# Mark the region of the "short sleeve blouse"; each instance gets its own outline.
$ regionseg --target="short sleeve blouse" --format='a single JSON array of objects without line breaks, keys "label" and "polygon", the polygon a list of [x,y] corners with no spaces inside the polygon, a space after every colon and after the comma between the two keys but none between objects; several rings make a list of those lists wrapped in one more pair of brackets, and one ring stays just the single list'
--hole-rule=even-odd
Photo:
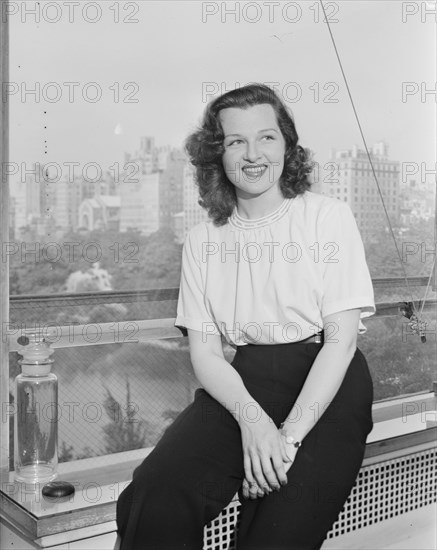
[{"label": "short sleeve blouse", "polygon": [[375,313],[373,288],[362,241],[352,211],[346,203],[337,199],[307,191],[291,199],[285,199],[275,211],[265,217],[252,220],[242,218],[235,209],[225,225],[217,227],[210,221],[199,223],[188,232],[183,246],[181,278],[175,325],[211,334],[223,334],[230,345],[289,343],[302,340],[320,331],[323,326],[323,317],[339,311],[361,308],[358,334],[367,332],[361,320]]}]

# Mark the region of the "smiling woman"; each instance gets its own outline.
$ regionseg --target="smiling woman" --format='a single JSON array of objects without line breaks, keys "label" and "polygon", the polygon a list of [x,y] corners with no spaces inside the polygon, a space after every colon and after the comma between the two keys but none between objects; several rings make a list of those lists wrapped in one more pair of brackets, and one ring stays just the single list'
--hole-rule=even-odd
[{"label": "smiling woman", "polygon": [[[223,109],[219,115],[220,121],[225,135],[224,140],[225,151],[223,157],[223,166],[227,177],[234,186],[241,212],[248,218],[246,203],[253,197],[262,194],[264,198],[260,212],[255,212],[255,217],[261,217],[277,207],[284,201],[279,185],[280,178],[284,167],[285,141],[279,128],[274,110],[270,104],[260,104],[246,110],[235,108]],[[237,130],[242,133],[235,133]]]},{"label": "smiling woman", "polygon": [[250,195],[257,191],[264,192],[266,187],[270,189],[268,195],[264,195],[263,206],[260,212],[253,212],[253,217],[259,217],[275,208],[284,197],[292,198],[310,188],[308,177],[313,168],[309,151],[298,145],[298,136],[293,119],[276,94],[266,85],[248,85],[230,94],[224,94],[207,106],[201,128],[187,139],[186,146],[192,162],[196,169],[196,177],[201,199],[199,203],[219,225],[226,223],[239,199],[242,213],[247,213],[245,204]]},{"label": "smiling woman", "polygon": [[[367,362],[356,344],[358,333],[366,331],[360,320],[375,313],[372,285],[362,244],[352,212],[344,202],[310,192],[307,175],[310,170],[307,153],[300,147],[293,121],[274,93],[263,85],[253,84],[223,95],[207,107],[202,128],[188,139],[187,147],[196,170],[201,195],[212,220],[198,224],[189,231],[183,247],[181,283],[175,326],[187,327],[193,371],[202,386],[196,392],[194,401],[179,415],[150,454],[133,473],[133,482],[121,493],[117,505],[117,522],[122,550],[150,548],[197,550],[202,547],[203,527],[220,513],[238,491],[241,503],[237,550],[318,550],[352,489],[363,459],[366,439],[373,426],[371,411],[373,388]],[[334,262],[314,262],[310,253],[314,242],[336,243]],[[296,243],[303,252],[296,262],[281,254],[272,259],[272,248]],[[231,363],[224,358],[222,335],[237,351]],[[246,246],[255,244],[261,253],[256,262],[245,256]],[[211,251],[225,248],[224,256]],[[259,245],[269,244],[268,253]]]}]

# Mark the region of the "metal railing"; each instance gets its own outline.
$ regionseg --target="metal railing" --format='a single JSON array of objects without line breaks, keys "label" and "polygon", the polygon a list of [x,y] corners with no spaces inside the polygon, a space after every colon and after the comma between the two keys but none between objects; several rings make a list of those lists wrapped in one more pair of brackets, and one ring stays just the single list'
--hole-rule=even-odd
[{"label": "metal railing", "polygon": [[[19,295],[10,297],[11,320],[15,313],[42,308],[56,309],[114,304],[144,304],[174,302],[174,306],[170,308],[173,317],[82,324],[78,323],[65,324],[47,323],[43,321],[38,325],[44,328],[45,334],[55,348],[120,343],[144,342],[153,339],[162,339],[186,336],[187,332],[174,326],[175,311],[179,288],[149,289],[133,291],[119,291],[89,292],[76,294],[36,295]],[[9,341],[9,351],[16,351],[20,349],[17,339],[24,329],[32,328],[32,323],[27,324],[21,321],[12,322],[4,330]],[[376,304],[375,316],[380,318],[400,315],[400,302],[381,302]],[[384,289],[404,288],[405,282],[403,278],[374,278],[372,282],[375,290]],[[425,287],[429,280],[425,277],[413,277],[409,279],[409,287]],[[437,299],[428,299],[423,306],[423,312],[436,311]],[[88,338],[87,334],[89,325],[98,325],[99,338]]]}]

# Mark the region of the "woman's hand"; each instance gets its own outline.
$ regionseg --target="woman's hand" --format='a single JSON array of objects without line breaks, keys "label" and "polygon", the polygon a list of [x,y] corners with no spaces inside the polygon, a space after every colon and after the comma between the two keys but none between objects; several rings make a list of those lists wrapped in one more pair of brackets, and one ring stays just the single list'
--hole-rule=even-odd
[{"label": "woman's hand", "polygon": [[291,445],[286,444],[285,440],[271,419],[258,404],[253,404],[258,407],[258,413],[255,421],[242,417],[238,420],[241,432],[244,461],[245,478],[243,482],[243,496],[254,498],[260,497],[274,490],[279,490],[281,486],[287,483],[286,473],[294,460],[295,448]]},{"label": "woman's hand", "polygon": [[[243,495],[246,498],[256,499],[257,498],[261,498],[273,491],[269,486],[264,489],[261,488],[256,481],[251,483],[245,478],[242,485]],[[293,463],[298,449],[292,444],[286,442],[285,438],[278,430],[278,434],[280,435],[281,444],[283,447],[288,458],[288,460],[283,462],[283,466],[285,475],[291,467]]]},{"label": "woman's hand", "polygon": [[[245,386],[241,377],[233,366],[224,359],[221,339],[220,335],[208,335],[205,339],[205,333],[196,330],[188,329],[190,349],[190,357],[196,377],[207,392],[230,412],[240,427],[244,457],[244,465],[246,481],[252,484],[252,494],[256,483],[262,488],[280,488],[281,483],[286,484],[287,480],[284,464],[290,460],[281,441],[281,435],[272,420],[254,399]],[[246,416],[249,411],[250,417]]]}]

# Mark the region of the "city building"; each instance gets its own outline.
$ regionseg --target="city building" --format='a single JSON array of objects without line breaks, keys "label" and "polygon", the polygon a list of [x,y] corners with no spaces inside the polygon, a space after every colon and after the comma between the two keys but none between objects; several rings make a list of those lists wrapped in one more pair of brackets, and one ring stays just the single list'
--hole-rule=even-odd
[{"label": "city building", "polygon": [[[162,156],[158,154],[158,150],[155,146],[154,138],[150,136],[143,136],[140,140],[140,149],[131,154],[132,153],[125,153],[125,162],[124,167],[127,171],[127,165],[134,165],[136,173],[143,174],[148,174],[159,171],[160,163],[162,168]],[[136,175],[132,174],[132,180]]]},{"label": "city building", "polygon": [[120,222],[120,232],[135,229],[146,235],[150,234],[163,227],[170,228],[175,232],[174,215],[183,209],[183,181],[186,158],[182,151],[168,146],[156,147],[153,137],[143,136],[140,141],[140,149],[133,154],[125,153],[125,167],[126,173],[122,178],[119,189],[121,199]]},{"label": "city building", "polygon": [[120,232],[132,230],[139,231],[145,235],[149,235],[159,229],[159,169],[160,159],[154,143],[154,138],[145,136],[140,139],[140,149],[133,154],[125,153],[125,171],[122,175],[119,186],[120,202]]},{"label": "city building", "polygon": [[123,232],[131,230],[136,230],[145,235],[153,233],[159,229],[159,172],[152,172],[150,173],[140,173],[135,176],[135,182],[131,181],[122,181],[120,189],[120,231]]},{"label": "city building", "polygon": [[98,195],[96,197],[86,199],[79,205],[78,220],[79,228],[90,231],[95,230],[105,230],[118,231],[120,220],[120,196]]},{"label": "city building", "polygon": [[[178,233],[177,236],[179,242],[183,242],[188,231],[195,225],[203,221],[209,220],[207,211],[198,204],[199,196],[199,190],[195,180],[194,167],[188,162],[185,163],[183,174],[183,209],[181,213],[178,213],[179,221],[178,227],[183,226],[183,234]],[[180,221],[181,217],[183,218],[183,222]]]},{"label": "city building", "polygon": [[[324,181],[323,188],[328,194],[348,203],[352,210],[363,238],[367,237],[375,230],[388,228],[387,216],[384,210],[381,195],[383,199],[391,225],[399,223],[400,205],[400,162],[388,159],[388,146],[383,142],[378,142],[369,150],[372,166],[365,150],[360,149],[355,145],[351,150],[331,151],[330,161],[335,168]],[[375,174],[379,185],[379,191],[375,178]]]},{"label": "city building", "polygon": [[[103,199],[99,204],[106,205],[106,198],[112,197],[116,199],[114,208],[118,209],[116,214],[110,216],[117,218],[118,225],[120,203],[119,199],[116,195],[117,190],[116,183],[112,174],[109,171],[104,174],[96,181],[87,178],[82,175],[70,179],[66,176],[61,180],[52,185],[51,203],[53,206],[53,215],[56,222],[56,226],[66,231],[76,230],[80,227],[85,227],[80,219],[80,208],[83,202],[87,199],[94,199],[100,197]],[[102,219],[106,220],[109,215],[108,210],[109,206],[102,206],[105,213]]]},{"label": "city building", "polygon": [[173,215],[173,223],[174,231],[176,238],[176,242],[183,244],[184,240],[185,231],[184,230],[184,211],[181,211]]},{"label": "city building", "polygon": [[35,222],[41,218],[42,213],[46,213],[46,207],[44,201],[44,186],[46,182],[44,178],[42,167],[40,163],[34,163],[31,169],[21,167],[20,179],[16,180],[14,185],[11,186],[11,194],[14,198],[13,204],[14,214],[13,227],[15,235],[19,236],[24,231],[28,231]]},{"label": "city building", "polygon": [[414,223],[418,223],[422,221],[427,221],[435,217],[435,188],[422,184],[416,180],[410,180],[401,186],[400,197],[401,197],[400,214],[400,221],[403,227],[407,227]]},{"label": "city building", "polygon": [[79,220],[79,208],[84,199],[91,199],[97,196],[114,196],[117,190],[115,179],[109,171],[96,181],[88,180],[82,176],[76,176],[72,179],[66,175],[58,178],[56,174],[45,171],[43,166],[39,163],[35,163],[32,169],[23,174],[20,180],[15,182],[11,187],[11,192],[13,199],[11,203],[11,224],[14,235],[23,240],[45,239],[53,240],[56,234],[60,238],[69,231],[76,231],[80,225]]},{"label": "city building", "polygon": [[159,192],[159,226],[171,228],[176,234],[176,229],[174,221],[174,215],[180,212],[183,208],[184,170],[186,162],[186,157],[184,153],[176,148],[170,151],[166,150],[164,156],[161,151],[161,163],[162,171],[160,171]]}]

